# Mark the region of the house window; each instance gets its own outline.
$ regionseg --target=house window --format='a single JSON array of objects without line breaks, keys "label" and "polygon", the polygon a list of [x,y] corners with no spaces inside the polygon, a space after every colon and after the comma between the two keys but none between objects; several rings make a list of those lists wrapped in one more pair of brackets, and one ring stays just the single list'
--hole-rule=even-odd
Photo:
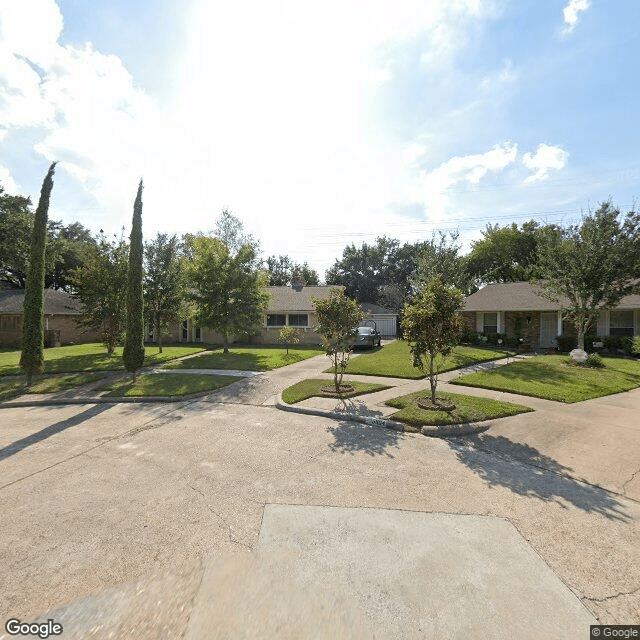
[{"label": "house window", "polygon": [[267,314],[267,327],[282,327],[286,325],[286,314]]},{"label": "house window", "polygon": [[194,341],[196,342],[200,342],[201,340],[201,327],[196,327],[194,331]]},{"label": "house window", "polygon": [[188,321],[186,320],[182,322],[181,332],[182,340],[183,342],[187,342],[189,337],[188,334]]},{"label": "house window", "polygon": [[634,336],[634,324],[633,311],[630,310],[626,311],[610,311],[610,319],[609,334],[612,336]]},{"label": "house window", "polygon": [[304,327],[308,327],[308,314],[289,314],[288,318],[289,322],[288,321],[289,326]]},{"label": "house window", "polygon": [[497,312],[489,313],[484,312],[483,328],[483,332],[487,334],[498,334],[497,319]]}]

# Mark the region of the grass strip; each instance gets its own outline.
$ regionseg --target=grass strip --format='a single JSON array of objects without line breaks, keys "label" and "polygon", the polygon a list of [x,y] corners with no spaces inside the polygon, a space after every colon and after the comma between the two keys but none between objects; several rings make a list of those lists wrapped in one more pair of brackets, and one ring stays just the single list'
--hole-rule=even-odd
[{"label": "grass strip", "polygon": [[[282,395],[283,401],[288,404],[294,404],[311,397],[324,397],[321,391],[321,387],[326,386],[331,386],[334,381],[326,379],[305,379],[283,390]],[[343,384],[351,384],[355,389],[355,391],[341,396],[343,399],[387,389],[386,385],[345,380]]]},{"label": "grass strip", "polygon": [[[45,374],[84,371],[124,370],[122,355],[122,347],[117,347],[113,356],[108,356],[104,345],[96,343],[49,348],[45,349]],[[146,346],[144,366],[150,366],[203,351],[205,346],[163,346],[163,353],[159,353],[158,348],[154,346]],[[0,355],[0,375],[20,375],[22,371],[19,366],[20,350],[1,350]]]},{"label": "grass strip", "polygon": [[446,425],[480,421],[504,417],[532,411],[531,408],[521,405],[484,398],[454,393],[447,393],[437,394],[438,399],[449,400],[455,403],[456,407],[452,412],[429,410],[425,410],[417,406],[416,400],[421,397],[430,397],[430,389],[419,391],[386,401],[386,405],[400,409],[400,411],[393,414],[390,418],[416,427],[427,425]]},{"label": "grass strip", "polygon": [[268,346],[258,347],[239,347],[233,346],[226,355],[221,348],[184,360],[172,362],[162,368],[181,369],[222,369],[248,371],[268,371],[295,363],[315,356],[324,353],[322,350],[312,347],[305,347],[289,348],[289,355],[284,348]]},{"label": "grass strip", "polygon": [[469,386],[502,391],[568,403],[573,403],[626,391],[640,386],[640,361],[617,358],[603,358],[605,368],[595,369],[569,364],[567,356],[555,355],[545,355],[530,358],[482,372],[468,374],[452,380],[452,384]]},{"label": "grass strip", "polygon": [[155,374],[144,374],[138,377],[134,384],[131,379],[121,379],[105,387],[110,392],[105,395],[111,397],[130,397],[181,396],[201,392],[214,390],[228,385],[243,378],[235,376],[223,376],[204,374],[188,374],[159,373]]},{"label": "grass strip", "polygon": [[[379,348],[351,359],[345,373],[354,374],[415,379],[421,379],[426,376],[418,369],[413,366],[408,344],[400,339]],[[502,350],[464,346],[458,346],[453,351],[441,364],[440,372],[461,368],[475,363],[488,361],[503,358],[513,353]]]}]

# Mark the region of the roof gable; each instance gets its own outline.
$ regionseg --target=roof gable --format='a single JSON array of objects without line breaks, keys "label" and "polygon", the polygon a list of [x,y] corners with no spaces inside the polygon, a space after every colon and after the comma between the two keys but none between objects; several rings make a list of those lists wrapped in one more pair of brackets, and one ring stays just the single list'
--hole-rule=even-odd
[{"label": "roof gable", "polygon": [[[66,292],[50,289],[44,289],[44,315],[81,315],[81,306],[79,301]],[[25,289],[11,289],[0,291],[0,314],[22,314],[24,305]]]}]

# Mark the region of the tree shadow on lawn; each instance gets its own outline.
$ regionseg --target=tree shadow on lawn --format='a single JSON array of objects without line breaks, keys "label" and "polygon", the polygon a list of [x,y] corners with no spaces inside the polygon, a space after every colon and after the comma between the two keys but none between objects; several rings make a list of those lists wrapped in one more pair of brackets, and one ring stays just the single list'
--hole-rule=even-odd
[{"label": "tree shadow on lawn", "polygon": [[[338,420],[335,425],[328,427],[328,431],[334,437],[334,441],[329,446],[332,451],[351,454],[361,451],[373,456],[378,455],[385,455],[390,458],[394,457],[388,450],[399,447],[399,442],[406,437],[405,433],[382,427],[352,421],[345,417],[345,419]],[[364,402],[355,398],[342,400],[345,413],[377,418],[384,418],[383,414],[366,406]]]},{"label": "tree shadow on lawn", "polygon": [[[567,509],[566,502],[588,513],[596,513],[611,519],[629,523],[630,519],[622,509],[621,503],[611,494],[599,487],[580,482],[568,475],[572,470],[527,444],[514,442],[503,436],[493,436],[485,434],[472,435],[448,439],[448,443],[455,453],[459,461],[476,473],[491,486],[504,486],[519,495],[537,498],[546,502],[553,502]],[[521,463],[514,465],[514,460]]]}]

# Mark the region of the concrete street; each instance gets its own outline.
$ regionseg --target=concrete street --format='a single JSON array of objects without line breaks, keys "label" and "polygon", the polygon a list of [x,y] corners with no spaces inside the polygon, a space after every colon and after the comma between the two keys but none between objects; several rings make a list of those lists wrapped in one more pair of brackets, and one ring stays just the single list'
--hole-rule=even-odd
[{"label": "concrete street", "polygon": [[[217,592],[214,583],[227,584],[229,622],[245,610],[262,611],[269,599],[234,609],[239,598],[253,603],[246,585],[273,585],[274,566],[296,566],[276,584],[296,594],[301,579],[323,605],[301,620],[325,620],[326,629],[351,629],[349,637],[422,637],[420,623],[438,638],[474,637],[459,621],[486,608],[493,620],[507,620],[511,609],[499,610],[508,594],[529,604],[533,616],[570,621],[583,628],[558,632],[554,638],[588,637],[588,621],[625,624],[640,622],[640,506],[633,468],[640,442],[638,391],[561,408],[556,420],[553,408],[502,420],[484,434],[467,438],[437,439],[354,423],[279,411],[270,405],[280,389],[327,366],[322,356],[266,375],[240,381],[201,400],[174,404],[113,404],[0,409],[0,508],[3,516],[0,555],[0,617],[31,620],[60,606],[70,625],[64,637],[122,637],[130,631],[138,637],[197,638],[197,625],[208,620],[206,596]],[[335,592],[310,578],[309,544],[316,545],[325,567],[341,548],[329,533],[344,529],[344,547],[386,538],[371,534],[390,512],[370,510],[392,510],[399,515],[380,554],[419,548],[430,563],[394,577],[380,611],[363,616],[362,593],[379,593],[380,576],[374,562],[366,572],[334,562]],[[299,512],[291,505],[346,508],[337,521],[313,509]],[[506,628],[489,627],[476,637],[513,637]],[[493,558],[499,588],[491,589],[491,563],[480,564],[480,557]],[[394,609],[403,598],[412,604],[412,615],[402,616]],[[447,538],[460,561],[452,572],[447,555]],[[469,569],[483,566],[484,580],[468,579]],[[289,551],[281,528],[295,532]],[[443,596],[459,600],[462,609],[444,605]],[[343,609],[343,618],[326,618],[336,607]],[[538,592],[530,576],[540,575]],[[518,637],[546,637],[535,631]],[[375,636],[368,635],[376,619]],[[462,513],[460,521],[446,520]]]}]

